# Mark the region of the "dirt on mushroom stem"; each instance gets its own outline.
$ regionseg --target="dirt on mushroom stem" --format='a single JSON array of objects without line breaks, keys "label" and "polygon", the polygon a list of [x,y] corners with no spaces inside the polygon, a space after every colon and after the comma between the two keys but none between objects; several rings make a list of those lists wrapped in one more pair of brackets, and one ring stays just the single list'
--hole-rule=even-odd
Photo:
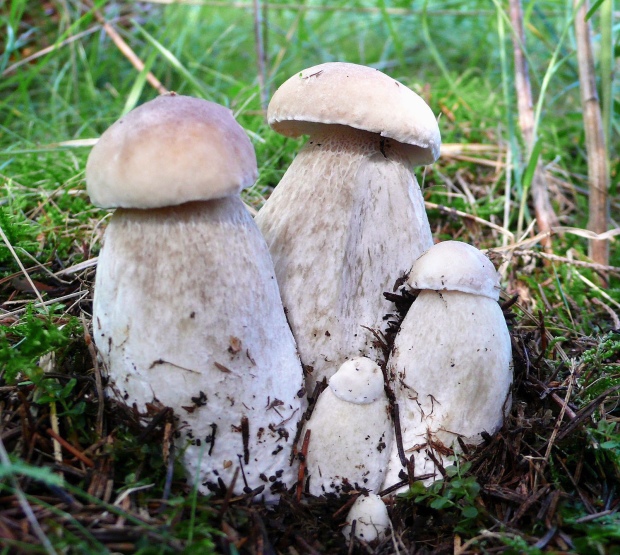
[{"label": "dirt on mushroom stem", "polygon": [[[440,467],[445,456],[440,450],[435,453],[438,464],[426,452],[426,448],[412,449],[426,443],[451,448],[460,435],[468,443],[479,443],[481,432],[493,433],[501,427],[504,414],[510,406],[509,393],[512,376],[510,368],[510,339],[501,309],[496,300],[458,291],[421,291],[396,336],[388,366],[399,405],[404,451],[414,455],[416,473],[420,475],[436,472],[436,479],[441,477]],[[385,486],[396,483],[402,464],[397,453],[393,450]]]},{"label": "dirt on mushroom stem", "polygon": [[94,337],[109,371],[112,390],[119,393],[119,400],[142,411],[148,401],[174,408],[180,434],[177,441],[189,474],[199,477],[199,490],[204,493],[230,484],[236,468],[241,465],[244,471],[234,490],[266,486],[265,497],[274,499],[278,485],[291,485],[296,478],[287,460],[304,402],[297,394],[302,385],[301,367],[283,313],[267,249],[242,201],[236,196],[152,210],[122,209],[117,211],[109,224],[97,274],[94,310]]},{"label": "dirt on mushroom stem", "polygon": [[382,292],[391,288],[396,278],[408,270],[419,255],[433,244],[421,192],[413,171],[413,161],[416,149],[375,134],[339,125],[316,125],[316,130],[293,162],[256,219],[270,249],[283,300],[303,364],[314,369],[308,380],[307,390],[312,390],[314,383],[330,376],[350,356],[362,356],[377,359],[379,354],[373,344],[373,337],[363,326],[374,328],[381,326],[382,315],[389,310],[391,304],[382,297]]}]

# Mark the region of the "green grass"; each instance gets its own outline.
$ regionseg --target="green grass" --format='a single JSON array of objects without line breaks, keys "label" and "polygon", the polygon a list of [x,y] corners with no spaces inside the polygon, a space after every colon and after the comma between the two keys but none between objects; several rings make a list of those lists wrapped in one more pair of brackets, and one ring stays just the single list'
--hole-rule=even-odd
[{"label": "green grass", "polygon": [[[124,113],[158,94],[115,46],[92,13],[74,0],[39,2],[0,0],[0,225],[6,238],[0,246],[0,433],[16,424],[21,404],[40,417],[39,427],[47,428],[50,407],[57,411],[63,437],[83,450],[98,441],[93,365],[82,325],[89,320],[93,267],[71,275],[50,275],[97,255],[108,215],[90,204],[84,185],[84,168],[89,149],[68,142],[95,138]],[[522,191],[527,190],[528,160],[518,130],[507,3],[477,0],[440,2],[371,0],[307,2],[271,2],[267,17],[266,86],[271,93],[289,76],[310,65],[339,60],[372,65],[408,85],[426,99],[440,120],[443,142],[493,147],[490,152],[445,157],[424,172],[425,199],[490,221],[514,234],[530,225],[533,213]],[[57,553],[108,553],[114,541],[85,525],[84,510],[106,514],[110,527],[121,519],[136,529],[129,537],[137,553],[209,553],[226,545],[229,553],[244,552],[243,538],[220,540],[235,527],[256,540],[261,516],[249,507],[222,509],[195,494],[176,467],[171,478],[162,450],[166,440],[162,424],[147,443],[136,440],[144,423],[107,405],[104,422],[111,440],[93,453],[102,475],[114,468],[111,496],[87,493],[92,471],[64,475],[61,488],[79,505],[51,503],[50,487],[59,487],[49,452],[28,450],[29,437],[5,439],[13,465],[0,473],[0,504],[21,489],[37,512]],[[252,10],[204,5],[96,1],[97,6],[143,62],[167,89],[228,105],[251,136],[258,156],[259,180],[244,196],[257,210],[288,167],[304,140],[285,139],[269,129],[261,112]],[[503,275],[506,292],[521,294],[515,331],[540,381],[552,377],[563,400],[571,366],[578,369],[571,401],[576,412],[620,382],[620,345],[612,312],[620,314],[620,283],[618,271],[610,272],[607,288],[587,262],[587,239],[567,232],[553,237],[553,255],[587,264],[579,267],[562,260],[543,263],[540,244],[529,245],[507,261]],[[539,1],[524,4],[528,59],[538,116],[539,157],[553,175],[551,198],[564,226],[587,227],[587,166],[569,2]],[[567,495],[559,502],[555,524],[573,538],[577,553],[612,553],[620,524],[616,513],[620,476],[620,434],[616,392],[583,422],[574,442],[567,438],[552,450],[547,476]],[[483,503],[478,468],[465,461],[443,484],[412,491],[402,510],[403,522],[440,522],[448,539],[455,531],[478,552],[500,546],[508,552],[537,553],[561,548],[561,540],[536,547],[547,529],[528,517],[508,527]],[[428,210],[436,240],[459,238],[490,249],[502,247],[502,235],[487,226],[436,210]],[[521,386],[520,399],[529,400],[531,422],[558,417],[559,408]],[[610,109],[611,153],[619,151],[620,96],[616,82]],[[559,461],[587,478],[589,507],[585,507]],[[0,553],[24,551],[31,536],[9,538]],[[45,305],[40,307],[14,255],[38,285]],[[113,504],[125,490],[150,484],[152,488],[133,492],[119,508]],[[53,352],[54,375],[44,374],[41,360]],[[620,160],[611,158],[613,188],[619,180]],[[610,263],[620,267],[620,250],[612,242]],[[612,203],[612,222],[619,222],[618,203]],[[594,520],[584,519],[593,509],[605,514]],[[507,149],[512,154],[513,171],[505,167]],[[161,503],[166,486],[172,479],[172,493]],[[613,29],[617,63],[619,29]],[[343,543],[334,529],[334,550]],[[22,65],[26,57],[52,49]]]}]

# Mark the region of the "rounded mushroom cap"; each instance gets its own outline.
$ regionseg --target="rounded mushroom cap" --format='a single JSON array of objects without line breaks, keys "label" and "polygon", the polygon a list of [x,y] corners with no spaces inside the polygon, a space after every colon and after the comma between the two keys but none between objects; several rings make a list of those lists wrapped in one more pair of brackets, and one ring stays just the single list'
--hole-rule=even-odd
[{"label": "rounded mushroom cap", "polygon": [[379,366],[371,360],[365,357],[357,357],[344,362],[339,369],[329,380],[329,386],[335,396],[344,401],[359,404],[369,404],[379,399],[384,393],[384,383],[383,374]]},{"label": "rounded mushroom cap", "polygon": [[91,152],[86,165],[87,189],[93,203],[101,207],[152,208],[182,204],[190,201],[209,200],[239,193],[242,189],[253,184],[257,175],[256,157],[252,144],[242,127],[237,123],[229,109],[215,103],[196,98],[172,94],[161,96],[138,107],[125,115],[104,132]]},{"label": "rounded mushroom cap", "polygon": [[351,63],[331,62],[308,68],[288,79],[275,93],[268,107],[268,122],[273,129],[286,136],[294,137],[312,132],[318,124],[339,124],[376,133],[404,144],[416,147],[418,164],[429,164],[435,161],[439,155],[441,141],[438,124],[432,111],[422,98],[406,86],[376,69]]},{"label": "rounded mushroom cap", "polygon": [[420,290],[457,291],[488,297],[494,300],[499,300],[500,279],[499,275],[491,261],[475,247],[459,241],[445,241],[434,245],[419,257],[414,263],[408,277],[407,282],[411,288]]},{"label": "rounded mushroom cap", "polygon": [[355,501],[350,510],[347,517],[347,524],[343,527],[342,531],[348,542],[351,538],[352,523],[356,520],[355,533],[355,537],[366,542],[372,542],[378,538],[381,540],[386,537],[386,533],[390,526],[390,521],[387,508],[379,495],[370,495],[366,496],[361,496]]}]

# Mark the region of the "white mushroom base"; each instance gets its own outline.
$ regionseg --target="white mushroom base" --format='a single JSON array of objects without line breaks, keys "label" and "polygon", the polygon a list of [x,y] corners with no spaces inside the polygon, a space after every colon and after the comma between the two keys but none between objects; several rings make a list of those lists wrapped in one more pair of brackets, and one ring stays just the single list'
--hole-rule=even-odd
[{"label": "white mushroom base", "polygon": [[[405,318],[397,335],[388,365],[400,414],[402,441],[406,458],[414,457],[414,475],[435,474],[435,478],[426,479],[426,484],[441,477],[427,451],[431,450],[437,459],[443,463],[442,446],[458,448],[457,437],[461,435],[466,443],[480,443],[482,431],[492,434],[500,428],[505,414],[510,407],[510,388],[512,381],[510,337],[501,308],[494,299],[456,291],[421,291]],[[400,461],[395,440],[393,446],[384,487],[388,487],[400,481],[399,472],[404,469]]]},{"label": "white mushroom base", "polygon": [[381,318],[394,307],[383,296],[383,291],[391,291],[396,280],[408,271],[420,254],[432,246],[432,238],[421,192],[412,169],[415,149],[374,134],[338,125],[316,125],[317,131],[299,153],[270,197],[256,217],[256,221],[270,249],[283,301],[303,364],[313,371],[307,378],[309,392],[324,377],[328,378],[349,358],[363,355],[378,361],[381,352],[373,346],[374,336],[361,326],[380,329],[385,325]]},{"label": "white mushroom base", "polygon": [[387,536],[391,523],[386,506],[379,495],[359,496],[352,506],[347,516],[347,524],[343,527],[342,532],[348,542],[350,542],[353,529],[353,521],[355,524],[354,537],[361,541],[368,543],[373,542],[376,540],[383,541]]},{"label": "white mushroom base", "polygon": [[383,481],[392,444],[393,428],[389,415],[388,400],[385,394],[383,374],[378,365],[366,358],[359,357],[345,362],[329,381],[329,385],[319,396],[310,419],[304,427],[301,437],[309,430],[310,438],[306,461],[308,491],[316,496],[332,493],[338,494],[353,489],[374,492],[378,491]]},{"label": "white mushroom base", "polygon": [[183,462],[192,481],[197,477],[199,490],[206,494],[220,486],[229,487],[236,468],[242,467],[234,488],[236,493],[265,484],[264,498],[273,500],[280,487],[293,486],[297,473],[289,465],[291,447],[303,407],[303,376],[295,344],[285,318],[268,249],[239,197],[230,198],[192,203],[164,209],[142,210],[118,209],[109,223],[97,271],[93,315],[94,337],[109,374],[110,384],[122,401],[144,412],[147,403],[156,403],[173,408],[179,422],[178,446],[183,450]]}]

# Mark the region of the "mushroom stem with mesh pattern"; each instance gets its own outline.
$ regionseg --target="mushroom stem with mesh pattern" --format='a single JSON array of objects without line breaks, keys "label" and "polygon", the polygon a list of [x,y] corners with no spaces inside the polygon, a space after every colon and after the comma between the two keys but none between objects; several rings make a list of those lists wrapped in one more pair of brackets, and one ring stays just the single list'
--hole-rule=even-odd
[{"label": "mushroom stem with mesh pattern", "polygon": [[382,296],[408,270],[418,256],[433,244],[421,192],[413,172],[413,166],[433,163],[439,153],[440,137],[436,119],[425,101],[403,84],[372,68],[346,63],[327,63],[307,69],[292,77],[276,91],[268,107],[268,123],[279,133],[293,137],[305,134],[311,135],[256,218],[271,252],[282,297],[304,366],[308,372],[308,392],[324,377],[329,378],[349,357],[364,356],[377,360],[380,355],[371,334],[362,327],[382,328],[382,318],[392,307]]},{"label": "mushroom stem with mesh pattern", "polygon": [[227,488],[239,466],[245,481],[237,480],[235,493],[264,486],[263,498],[273,501],[281,488],[292,485],[297,477],[287,461],[302,409],[303,375],[294,340],[287,324],[267,246],[238,194],[254,182],[257,173],[254,150],[244,130],[225,107],[195,98],[174,95],[158,97],[123,116],[104,133],[89,156],[86,170],[87,188],[93,202],[101,207],[117,207],[107,227],[96,276],[93,312],[93,336],[109,374],[111,390],[124,402],[143,413],[156,404],[172,407],[178,420],[178,443],[189,478],[204,493]]}]

